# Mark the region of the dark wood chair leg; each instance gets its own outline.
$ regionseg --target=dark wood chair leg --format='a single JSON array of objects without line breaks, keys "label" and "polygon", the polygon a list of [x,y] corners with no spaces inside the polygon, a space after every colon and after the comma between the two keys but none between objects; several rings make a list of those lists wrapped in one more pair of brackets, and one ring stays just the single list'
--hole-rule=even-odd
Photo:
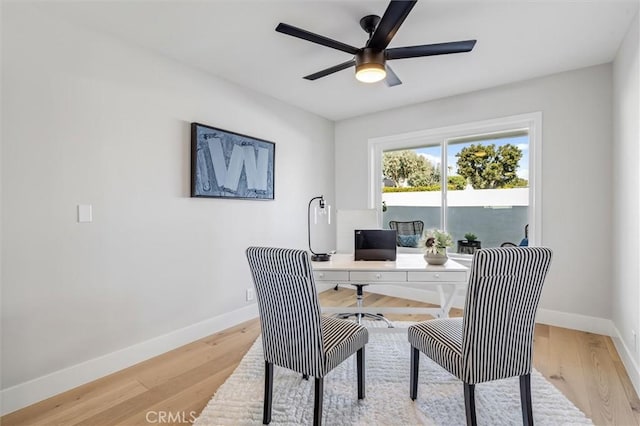
[{"label": "dark wood chair leg", "polygon": [[365,399],[365,350],[364,346],[359,350],[357,352],[357,381],[358,395],[358,399]]},{"label": "dark wood chair leg", "polygon": [[419,364],[419,359],[420,353],[418,349],[412,346],[411,351],[411,358],[410,381],[410,398],[414,401],[417,397],[418,380]]},{"label": "dark wood chair leg", "polygon": [[314,409],[314,418],[313,422],[314,426],[320,426],[322,423],[322,416],[323,394],[323,378],[319,378],[315,377],[315,386]]},{"label": "dark wood chair leg", "polygon": [[526,374],[519,377],[520,381],[520,392],[522,409],[523,423],[524,426],[533,426],[534,422],[533,421],[532,406],[531,395],[531,391],[530,374]]},{"label": "dark wood chair leg", "polygon": [[264,393],[263,416],[263,424],[267,425],[271,422],[272,406],[272,400],[273,378],[273,363],[265,361],[265,382]]},{"label": "dark wood chair leg", "polygon": [[466,414],[467,426],[475,426],[477,425],[475,405],[474,384],[463,383],[464,387],[464,391],[465,409]]}]

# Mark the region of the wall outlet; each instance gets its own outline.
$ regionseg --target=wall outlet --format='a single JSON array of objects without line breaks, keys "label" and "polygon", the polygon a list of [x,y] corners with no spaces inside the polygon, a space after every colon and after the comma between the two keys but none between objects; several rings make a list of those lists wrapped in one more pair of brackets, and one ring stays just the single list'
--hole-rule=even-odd
[{"label": "wall outlet", "polygon": [[253,301],[254,299],[254,289],[250,288],[249,288],[247,289],[246,290],[246,301]]}]

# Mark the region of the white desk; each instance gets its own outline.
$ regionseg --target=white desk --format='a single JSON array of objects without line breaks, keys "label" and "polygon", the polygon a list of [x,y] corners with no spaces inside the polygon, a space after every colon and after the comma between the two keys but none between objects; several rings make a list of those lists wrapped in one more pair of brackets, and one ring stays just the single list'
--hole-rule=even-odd
[{"label": "white desk", "polygon": [[447,317],[458,289],[466,287],[468,269],[456,262],[449,259],[446,264],[439,266],[427,264],[422,254],[406,253],[398,253],[396,261],[353,261],[353,254],[334,254],[328,262],[312,262],[314,277],[317,282],[336,284],[369,284],[369,285],[410,283],[423,285],[427,287],[436,287],[440,296],[440,307],[434,308],[382,307],[378,306],[360,309],[353,307],[322,307],[323,312],[330,313],[356,313],[360,312],[377,313],[425,313],[433,315],[439,318]]}]

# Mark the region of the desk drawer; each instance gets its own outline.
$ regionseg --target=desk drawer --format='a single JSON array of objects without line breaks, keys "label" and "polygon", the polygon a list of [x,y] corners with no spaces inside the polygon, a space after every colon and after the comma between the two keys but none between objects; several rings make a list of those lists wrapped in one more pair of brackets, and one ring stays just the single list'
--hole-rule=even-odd
[{"label": "desk drawer", "polygon": [[349,281],[349,271],[313,271],[315,281]]},{"label": "desk drawer", "polygon": [[466,272],[460,271],[446,271],[438,272],[417,271],[413,272],[408,272],[408,282],[462,282],[466,281]]},{"label": "desk drawer", "polygon": [[349,274],[350,281],[378,282],[407,282],[407,272],[383,272],[361,271],[350,271]]}]

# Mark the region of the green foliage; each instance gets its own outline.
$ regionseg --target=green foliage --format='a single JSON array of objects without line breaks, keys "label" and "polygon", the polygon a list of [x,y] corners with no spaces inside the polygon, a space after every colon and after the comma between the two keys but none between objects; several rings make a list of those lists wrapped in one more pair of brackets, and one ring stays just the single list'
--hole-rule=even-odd
[{"label": "green foliage", "polygon": [[440,178],[439,173],[433,164],[424,157],[418,154],[413,150],[404,150],[400,151],[385,152],[383,155],[383,172],[384,176],[394,181],[398,187],[407,184],[415,187],[420,186],[428,186],[438,182]]},{"label": "green foliage", "polygon": [[530,186],[528,180],[518,177],[513,183],[507,184],[503,187],[506,188],[516,188],[526,187]]},{"label": "green foliage", "polygon": [[474,233],[466,233],[465,235],[464,233],[464,238],[468,241],[474,241],[478,238],[477,237]]},{"label": "green foliage", "polygon": [[420,158],[423,158],[426,166],[425,168],[418,170],[411,174],[408,179],[408,184],[411,186],[425,186],[430,187],[435,186],[439,186],[440,178],[440,172],[430,161],[423,157]]},{"label": "green foliage", "polygon": [[436,185],[428,186],[406,187],[383,187],[383,193],[404,192],[413,192],[436,191],[440,190],[439,184]]},{"label": "green foliage", "polygon": [[466,186],[466,179],[463,177],[458,175],[448,176],[448,189],[451,190],[464,190]]},{"label": "green foliage", "polygon": [[[425,186],[399,187],[383,187],[382,190],[383,193],[403,192],[412,192],[435,191],[440,191],[441,187],[440,182]],[[448,180],[448,184],[447,189],[451,191],[454,190],[461,190],[465,189],[466,183],[465,179],[459,176],[450,176]]]},{"label": "green foliage", "polygon": [[486,145],[480,144],[473,144],[462,149],[456,156],[457,160],[458,175],[470,181],[474,189],[488,189],[514,187],[518,183],[524,179],[518,178],[516,173],[519,161],[522,157],[522,151],[514,145],[508,144],[496,148],[495,144]]}]

